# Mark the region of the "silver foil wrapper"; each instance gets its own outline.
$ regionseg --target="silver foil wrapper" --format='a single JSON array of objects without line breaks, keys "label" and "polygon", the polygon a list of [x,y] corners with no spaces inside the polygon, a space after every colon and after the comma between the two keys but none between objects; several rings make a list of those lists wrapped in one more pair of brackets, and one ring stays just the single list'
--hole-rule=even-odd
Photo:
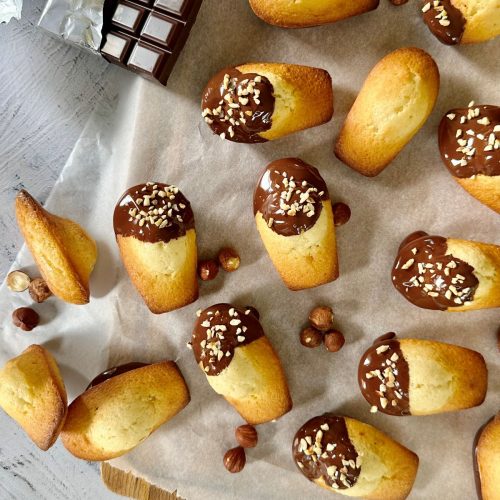
[{"label": "silver foil wrapper", "polygon": [[76,44],[93,52],[97,53],[101,44],[102,38],[103,18],[104,0],[48,0],[38,23],[39,26],[58,36],[68,41]]},{"label": "silver foil wrapper", "polygon": [[0,23],[5,23],[9,22],[13,18],[20,19],[21,15],[23,0],[0,0]]}]

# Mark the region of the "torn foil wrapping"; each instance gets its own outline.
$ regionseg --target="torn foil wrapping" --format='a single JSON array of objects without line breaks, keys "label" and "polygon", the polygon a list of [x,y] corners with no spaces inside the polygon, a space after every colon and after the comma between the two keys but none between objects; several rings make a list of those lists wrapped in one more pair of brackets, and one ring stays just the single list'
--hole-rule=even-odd
[{"label": "torn foil wrapping", "polygon": [[48,0],[38,23],[39,26],[64,39],[76,44],[93,52],[98,53],[102,38],[104,0]]},{"label": "torn foil wrapping", "polygon": [[0,0],[0,23],[5,23],[9,22],[12,18],[21,19],[22,4],[23,4],[22,0]]}]

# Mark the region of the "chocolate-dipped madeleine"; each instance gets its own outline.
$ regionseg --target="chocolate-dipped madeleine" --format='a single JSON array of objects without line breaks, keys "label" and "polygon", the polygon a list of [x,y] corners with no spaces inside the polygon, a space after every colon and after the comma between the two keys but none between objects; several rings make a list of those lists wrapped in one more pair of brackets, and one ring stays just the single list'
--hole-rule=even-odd
[{"label": "chocolate-dipped madeleine", "polygon": [[492,105],[476,105],[472,101],[467,108],[452,109],[442,118],[439,128],[439,146],[442,160],[456,181],[474,197],[500,214],[500,107]]},{"label": "chocolate-dipped madeleine", "polygon": [[254,195],[254,214],[258,231],[273,263],[288,288],[298,290],[314,287],[333,281],[338,277],[338,264],[336,246],[335,227],[330,197],[325,182],[316,168],[297,158],[285,158],[271,163],[264,171],[257,185]]},{"label": "chocolate-dipped madeleine", "polygon": [[176,186],[149,182],[129,188],[119,200],[114,213],[114,228],[117,241],[123,261],[131,280],[153,313],[162,313],[182,307],[196,300],[198,296],[198,286],[196,274],[197,260],[196,234],[194,216],[189,202]]},{"label": "chocolate-dipped madeleine", "polygon": [[421,8],[423,20],[433,35],[441,42],[447,45],[452,45],[483,42],[500,35],[500,12],[498,0],[421,0]]},{"label": "chocolate-dipped madeleine", "polygon": [[205,374],[209,383],[216,392],[224,397],[240,414],[249,424],[259,424],[273,420],[288,412],[292,406],[286,378],[279,359],[271,344],[267,338],[259,321],[250,308],[239,308],[230,304],[216,304],[201,312],[194,327],[191,344],[196,361]]},{"label": "chocolate-dipped madeleine", "polygon": [[496,307],[500,307],[500,246],[472,241],[454,239],[437,236],[430,236],[423,232],[416,232],[405,239],[399,249],[392,271],[392,281],[394,286],[408,301],[421,308],[446,311],[463,311]]},{"label": "chocolate-dipped madeleine", "polygon": [[258,143],[276,139],[292,133],[328,122],[333,114],[333,94],[331,77],[325,70],[296,65],[273,63],[256,63],[223,69],[208,82],[202,97],[202,116],[214,133],[227,140],[242,143]]},{"label": "chocolate-dipped madeleine", "polygon": [[499,500],[500,496],[500,412],[480,428],[477,434],[474,445],[474,468],[476,476],[476,484],[478,492],[478,496],[480,500]]},{"label": "chocolate-dipped madeleine", "polygon": [[363,355],[360,360],[358,370],[358,382],[363,396],[371,406],[371,412],[381,411],[386,414],[395,416],[418,415],[427,415],[465,409],[480,405],[484,400],[487,388],[487,368],[483,357],[478,352],[454,345],[434,341],[415,339],[398,339],[394,332],[378,338]]},{"label": "chocolate-dipped madeleine", "polygon": [[410,494],[418,468],[418,456],[372,426],[351,418],[327,413],[309,420],[301,427],[294,437],[292,452],[294,461],[304,476],[317,485],[340,494],[373,500],[403,500]]}]

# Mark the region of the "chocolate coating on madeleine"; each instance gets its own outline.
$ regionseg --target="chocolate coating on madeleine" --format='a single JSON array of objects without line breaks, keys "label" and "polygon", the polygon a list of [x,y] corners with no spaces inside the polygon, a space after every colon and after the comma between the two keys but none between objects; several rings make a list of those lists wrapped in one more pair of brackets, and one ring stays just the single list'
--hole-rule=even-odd
[{"label": "chocolate coating on madeleine", "polygon": [[423,18],[429,29],[442,43],[449,45],[454,45],[459,44],[464,33],[466,21],[460,10],[453,5],[450,0],[431,0],[425,2],[422,8]]},{"label": "chocolate coating on madeleine", "polygon": [[397,416],[410,415],[409,392],[409,366],[403,355],[400,345],[395,333],[390,333],[376,339],[372,345],[361,357],[358,368],[358,381],[362,394],[372,407],[386,414]]},{"label": "chocolate coating on madeleine", "polygon": [[123,194],[115,208],[114,215],[114,228],[116,236],[133,237],[145,242],[155,243],[161,241],[166,243],[174,239],[184,236],[189,229],[193,229],[195,225],[194,216],[189,202],[176,186],[150,182],[135,186],[129,189]]},{"label": "chocolate coating on madeleine", "polygon": [[202,311],[195,325],[191,342],[193,352],[197,363],[201,365],[207,375],[215,376],[221,373],[231,362],[236,348],[246,345],[263,336],[264,332],[259,321],[250,309],[239,308],[229,304],[216,304]]},{"label": "chocolate coating on madeleine", "polygon": [[259,134],[270,129],[272,125],[272,117],[275,105],[274,89],[271,83],[266,77],[253,73],[243,73],[234,68],[226,68],[214,76],[207,85],[202,95],[202,114],[205,121],[215,134],[234,142],[245,143],[258,143],[268,141]]},{"label": "chocolate coating on madeleine", "polygon": [[297,158],[285,158],[273,162],[266,168],[259,181],[254,194],[254,214],[260,213],[270,228],[279,235],[286,236],[298,235],[313,227],[321,214],[322,202],[329,199],[329,194],[325,182],[316,168]]},{"label": "chocolate coating on madeleine", "polygon": [[86,389],[87,390],[100,384],[112,378],[122,374],[149,365],[141,362],[131,362],[125,364],[119,365],[108,369],[103,372],[95,377],[89,384]]},{"label": "chocolate coating on madeleine", "polygon": [[444,163],[453,176],[461,178],[467,178],[480,174],[490,176],[500,176],[500,107],[492,105],[475,105],[472,101],[468,108],[463,108],[450,110],[441,120],[439,128],[439,146],[442,159]]},{"label": "chocolate coating on madeleine", "polygon": [[479,282],[471,265],[447,253],[447,239],[442,237],[425,235],[410,241],[400,248],[392,270],[392,280],[395,287],[407,300],[421,308],[439,310],[461,306],[472,301]]},{"label": "chocolate coating on madeleine", "polygon": [[292,450],[294,461],[305,477],[312,481],[322,478],[329,487],[336,489],[346,489],[355,485],[360,474],[362,461],[349,437],[344,418],[326,412],[324,415],[313,418],[304,424],[295,435]]}]

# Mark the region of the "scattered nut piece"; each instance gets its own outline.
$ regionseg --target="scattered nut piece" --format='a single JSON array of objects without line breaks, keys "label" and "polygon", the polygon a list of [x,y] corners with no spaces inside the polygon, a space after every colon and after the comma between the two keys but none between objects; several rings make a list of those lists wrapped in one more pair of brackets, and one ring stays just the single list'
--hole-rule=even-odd
[{"label": "scattered nut piece", "polygon": [[242,425],[236,428],[235,435],[236,439],[240,445],[244,448],[253,448],[257,445],[258,441],[258,435],[257,431],[254,426],[247,424],[246,425]]},{"label": "scattered nut piece", "polygon": [[330,352],[338,352],[343,346],[345,342],[344,336],[341,332],[337,331],[331,331],[326,333],[324,337],[324,342],[326,349]]},{"label": "scattered nut piece", "polygon": [[311,311],[309,315],[309,319],[313,327],[319,330],[323,331],[327,331],[333,328],[333,312],[331,308],[327,306],[320,306],[315,308]]},{"label": "scattered nut piece", "polygon": [[27,273],[17,270],[8,274],[7,279],[7,285],[10,290],[16,292],[23,292],[29,287],[31,280]]},{"label": "scattered nut piece", "polygon": [[12,320],[14,325],[20,328],[25,331],[30,331],[34,329],[39,323],[39,316],[37,312],[30,308],[22,307],[15,310],[12,314]]},{"label": "scattered nut piece", "polygon": [[48,286],[47,282],[42,278],[36,278],[32,280],[29,286],[29,293],[31,297],[34,301],[38,303],[42,303],[52,295],[52,293]]},{"label": "scattered nut piece", "polygon": [[239,446],[231,449],[226,452],[223,459],[224,465],[229,472],[233,473],[237,473],[241,471],[244,467],[246,462],[246,458],[245,451],[243,447]]},{"label": "scattered nut piece", "polygon": [[245,306],[245,314],[252,314],[258,321],[260,318],[260,314],[258,310],[255,307],[251,306]]},{"label": "scattered nut piece", "polygon": [[198,263],[198,274],[201,280],[206,281],[210,281],[216,278],[218,274],[219,268],[217,262],[214,260],[211,259],[207,260],[203,260]]},{"label": "scattered nut piece", "polygon": [[300,341],[303,346],[311,348],[315,348],[320,346],[323,342],[324,333],[312,327],[307,328],[303,329],[300,335]]},{"label": "scattered nut piece", "polygon": [[351,209],[347,204],[340,202],[332,204],[332,208],[334,220],[334,226],[340,226],[344,225],[350,220],[351,214]]},{"label": "scattered nut piece", "polygon": [[240,258],[234,249],[227,247],[220,250],[218,255],[218,259],[221,266],[226,272],[233,272],[237,270],[240,266]]}]

